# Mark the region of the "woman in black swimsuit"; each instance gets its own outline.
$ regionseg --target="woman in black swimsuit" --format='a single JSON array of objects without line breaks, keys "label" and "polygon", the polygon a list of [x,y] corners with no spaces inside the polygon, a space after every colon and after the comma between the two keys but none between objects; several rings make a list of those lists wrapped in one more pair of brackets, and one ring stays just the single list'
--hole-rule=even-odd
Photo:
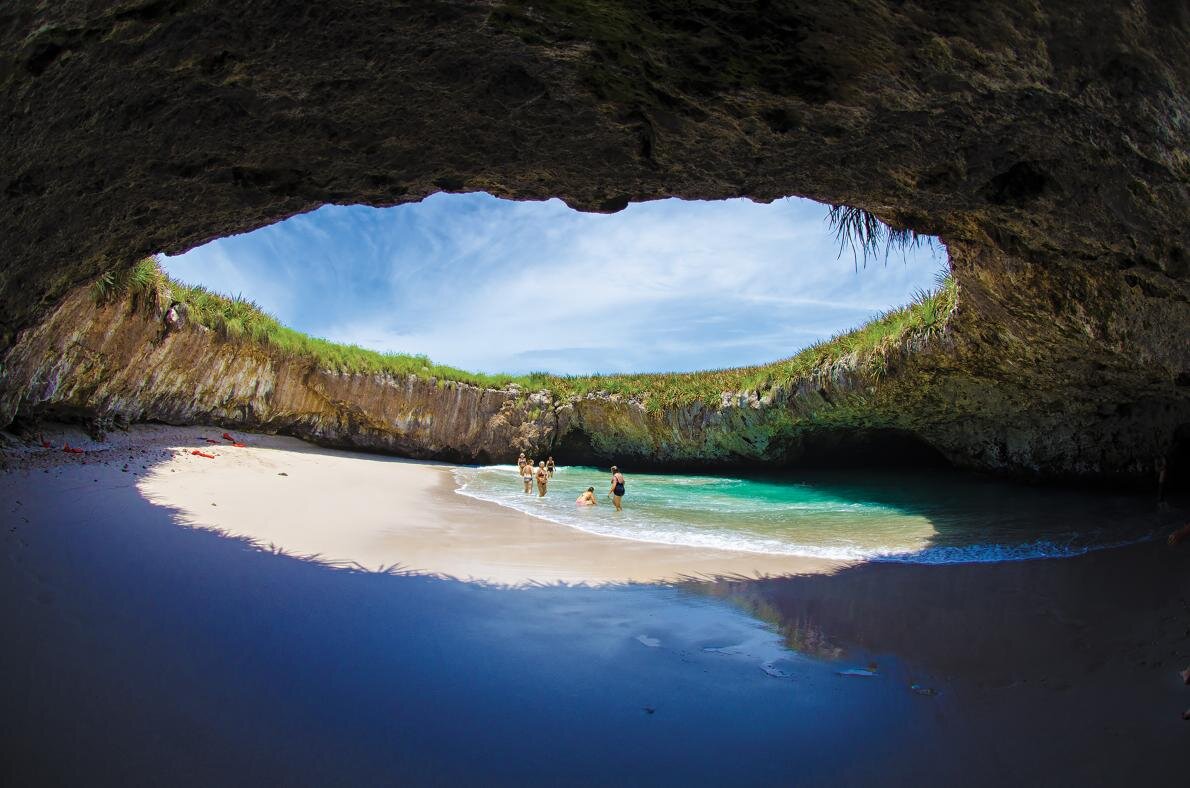
[{"label": "woman in black swimsuit", "polygon": [[612,478],[612,486],[610,492],[616,511],[622,511],[622,498],[625,493],[625,479],[616,466],[611,466]]}]

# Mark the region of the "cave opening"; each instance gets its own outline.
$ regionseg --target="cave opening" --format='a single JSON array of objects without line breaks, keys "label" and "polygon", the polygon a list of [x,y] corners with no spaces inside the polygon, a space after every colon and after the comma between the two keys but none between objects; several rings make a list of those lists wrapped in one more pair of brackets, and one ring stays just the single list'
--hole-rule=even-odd
[{"label": "cave opening", "polygon": [[[249,233],[220,239],[160,261],[171,278],[253,304],[299,332],[340,344],[428,359],[448,367],[490,375],[588,375],[693,372],[763,365],[853,329],[936,289],[948,270],[945,250],[934,239],[891,230],[864,212],[791,197],[764,204],[742,199],[710,201],[665,200],[629,204],[616,215],[581,213],[556,200],[533,202],[503,200],[481,193],[434,195],[420,202],[382,209],[361,206],[328,206]],[[233,323],[232,334],[252,329]]]},{"label": "cave opening", "polygon": [[[1154,510],[1154,459],[1166,456],[1171,491],[1190,481],[1190,413],[1190,192],[1187,188],[1190,8],[1186,3],[651,3],[512,0],[418,3],[15,2],[0,8],[5,131],[0,179],[0,427],[19,413],[109,414],[135,426],[103,447],[63,430],[13,448],[32,459],[0,474],[6,564],[2,696],[11,722],[5,770],[29,785],[111,773],[127,781],[406,782],[745,782],[988,782],[1162,782],[1179,773],[1177,726],[1185,714],[1190,548],[1163,544],[1187,509]],[[868,211],[837,214],[862,240],[875,217],[945,237],[959,295],[929,306],[933,267],[840,251],[818,215],[822,254],[798,262],[783,237],[751,232],[777,250],[750,266],[732,256],[744,240],[694,219],[677,236],[703,254],[656,266],[655,236],[627,232],[619,246],[587,247],[589,266],[571,270],[553,250],[507,254],[508,268],[477,264],[502,244],[492,233],[428,233],[417,250],[371,236],[384,268],[317,242],[317,231],[266,247],[255,272],[226,237],[300,214],[296,223],[426,198],[438,189],[541,199],[632,217],[643,199],[807,196]],[[587,460],[658,455],[784,472],[796,463],[841,467],[842,483],[792,503],[840,501],[805,547],[861,547],[864,552],[742,552],[773,500],[730,521],[736,541],[632,544],[642,529],[601,501],[595,524],[623,529],[583,535],[462,498],[451,470],[341,450],[502,465],[523,446]],[[946,473],[925,473],[911,495],[891,483],[855,496],[856,466],[938,462],[924,439],[966,469],[1049,480],[1144,482],[1144,503],[989,483],[971,506],[945,512]],[[221,236],[199,267],[222,282],[166,270],[195,288],[171,288],[138,262],[158,250],[176,256]],[[561,479],[542,502],[500,468],[490,471],[512,498],[584,518]],[[911,300],[915,329],[842,333]],[[104,301],[104,272],[144,275],[135,302]],[[159,422],[188,425],[153,438],[160,474],[129,439]],[[868,281],[911,269],[924,279],[869,300]],[[706,507],[681,535],[703,538],[724,519]],[[614,377],[542,390],[543,372]],[[629,466],[628,518],[643,510],[646,490]],[[797,274],[822,271],[826,293],[810,293]],[[563,217],[527,233],[566,236]],[[794,364],[817,341],[835,349]],[[190,325],[167,322],[176,302]]]}]

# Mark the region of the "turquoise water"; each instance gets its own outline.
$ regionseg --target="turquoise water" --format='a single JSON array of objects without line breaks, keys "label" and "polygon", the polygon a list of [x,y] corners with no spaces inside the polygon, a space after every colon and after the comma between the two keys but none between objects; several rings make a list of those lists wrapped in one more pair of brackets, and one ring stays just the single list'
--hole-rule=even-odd
[{"label": "turquoise water", "polygon": [[[560,467],[545,498],[525,494],[514,465],[456,468],[459,494],[483,499],[589,533],[647,542],[752,552],[829,558],[938,563],[987,562],[1069,556],[1146,539],[1181,515],[1177,512],[1159,511],[1150,498],[1020,486],[947,471],[885,473],[868,471],[816,472],[764,477],[655,474],[628,474],[624,512],[615,512],[606,494],[611,484],[607,471],[584,467]],[[598,507],[575,507],[575,499],[590,485],[601,499]]]}]

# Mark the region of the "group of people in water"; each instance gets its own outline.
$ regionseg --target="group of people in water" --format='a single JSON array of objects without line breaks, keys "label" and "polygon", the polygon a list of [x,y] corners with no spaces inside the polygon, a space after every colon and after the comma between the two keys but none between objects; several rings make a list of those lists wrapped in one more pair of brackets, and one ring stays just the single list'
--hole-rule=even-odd
[{"label": "group of people in water", "polygon": [[[523,482],[525,494],[531,494],[534,482],[536,482],[538,497],[546,497],[550,480],[554,477],[556,466],[554,458],[550,456],[547,460],[539,461],[535,466],[533,458],[528,458],[522,451],[518,459],[519,474]],[[622,511],[622,500],[626,490],[624,477],[616,466],[611,466],[611,485],[608,493],[617,511]],[[576,500],[576,506],[597,506],[598,502],[594,487],[588,487]]]}]

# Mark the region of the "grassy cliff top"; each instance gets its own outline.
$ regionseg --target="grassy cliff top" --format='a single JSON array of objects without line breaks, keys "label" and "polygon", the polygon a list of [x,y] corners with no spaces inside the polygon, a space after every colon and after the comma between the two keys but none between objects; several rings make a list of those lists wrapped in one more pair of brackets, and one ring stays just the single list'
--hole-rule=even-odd
[{"label": "grassy cliff top", "polygon": [[172,303],[185,303],[189,320],[219,333],[227,341],[250,343],[279,355],[306,360],[321,367],[346,373],[410,375],[489,388],[505,388],[515,384],[527,391],[547,390],[560,397],[606,392],[640,400],[650,408],[673,407],[701,402],[718,405],[724,392],[763,391],[779,387],[855,353],[876,378],[884,372],[886,357],[910,335],[925,335],[939,331],[956,302],[954,279],[941,277],[933,290],[918,292],[911,304],[888,311],[862,326],[810,346],[791,357],[763,365],[682,373],[655,373],[561,376],[538,372],[520,376],[476,373],[436,364],[424,355],[385,353],[313,337],[285,326],[248,299],[226,296],[171,280],[152,256],[121,273],[104,275],[92,285],[93,296],[101,303],[128,297],[136,307],[163,313]]}]

